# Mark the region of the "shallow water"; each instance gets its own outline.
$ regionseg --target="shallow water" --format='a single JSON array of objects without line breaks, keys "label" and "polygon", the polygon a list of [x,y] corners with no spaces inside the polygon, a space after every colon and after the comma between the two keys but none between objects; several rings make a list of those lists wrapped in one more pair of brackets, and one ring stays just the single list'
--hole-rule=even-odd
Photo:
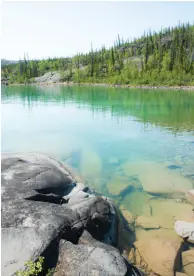
[{"label": "shallow water", "polygon": [[[163,218],[169,226],[163,228],[173,229],[173,220],[190,216],[190,206],[185,202],[184,193],[194,187],[194,92],[180,91],[128,89],[93,87],[75,87],[55,86],[45,87],[11,86],[2,88],[2,151],[39,151],[55,157],[73,166],[88,183],[90,187],[101,193],[114,199],[117,204],[130,211],[135,216],[150,216]],[[138,240],[139,229],[135,235]]]}]

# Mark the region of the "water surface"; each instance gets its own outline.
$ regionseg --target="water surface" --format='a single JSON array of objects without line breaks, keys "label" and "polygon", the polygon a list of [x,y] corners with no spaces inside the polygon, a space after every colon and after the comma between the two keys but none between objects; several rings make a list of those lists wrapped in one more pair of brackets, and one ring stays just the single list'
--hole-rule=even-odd
[{"label": "water surface", "polygon": [[[179,216],[185,217],[191,211],[189,206],[185,201],[183,193],[194,186],[194,92],[180,91],[127,89],[94,87],[74,87],[56,86],[44,87],[22,86],[2,87],[2,151],[11,152],[39,151],[55,157],[73,166],[88,183],[90,187],[94,188],[99,192],[114,199],[118,206],[131,212],[135,216],[165,217],[168,227],[173,229],[173,222],[179,211]],[[184,201],[178,201],[177,197]]]}]

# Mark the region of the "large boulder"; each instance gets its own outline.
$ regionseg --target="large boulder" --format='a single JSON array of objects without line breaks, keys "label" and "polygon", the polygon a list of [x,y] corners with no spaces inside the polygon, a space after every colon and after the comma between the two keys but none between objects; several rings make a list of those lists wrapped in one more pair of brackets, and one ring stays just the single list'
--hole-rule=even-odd
[{"label": "large boulder", "polygon": [[77,245],[72,244],[71,242],[62,240],[59,247],[59,257],[54,276],[90,276],[94,275],[103,276],[117,276],[132,275],[136,275],[137,271],[128,266],[126,260],[122,257],[117,249],[111,246],[97,241],[90,236],[88,232],[84,231],[84,232]]},{"label": "large boulder", "polygon": [[[76,243],[84,229],[90,232],[95,238],[110,244],[115,244],[117,235],[117,213],[112,203],[107,199],[100,196],[92,196],[87,192],[87,197],[79,195],[88,191],[83,183],[78,182],[76,176],[64,165],[51,158],[41,154],[29,153],[31,154],[2,154],[2,176],[1,174],[2,186],[2,252],[4,252],[2,259],[2,275],[5,276],[13,275],[16,271],[24,269],[24,262],[31,260],[34,261],[41,255],[50,256],[49,252],[51,247],[57,252],[60,239],[65,239],[71,242]],[[55,265],[57,261],[57,253],[55,262]],[[48,263],[52,261],[48,260]]]}]

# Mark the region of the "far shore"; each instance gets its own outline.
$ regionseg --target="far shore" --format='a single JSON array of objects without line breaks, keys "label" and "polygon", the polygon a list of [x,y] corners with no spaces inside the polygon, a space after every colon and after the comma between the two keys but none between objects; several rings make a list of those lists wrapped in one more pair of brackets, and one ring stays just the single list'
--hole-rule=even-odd
[{"label": "far shore", "polygon": [[[154,89],[173,90],[181,90],[194,91],[194,86],[176,86],[158,85],[154,86],[150,85],[134,85],[116,84],[97,83],[82,83],[64,82],[43,82],[39,83],[38,82],[34,83],[29,83],[25,85],[47,86],[53,86],[57,85],[70,86],[88,86],[99,87],[126,88],[132,89],[136,88],[141,89]],[[15,83],[11,84],[8,85],[12,86],[23,86],[26,84],[22,84]]]}]

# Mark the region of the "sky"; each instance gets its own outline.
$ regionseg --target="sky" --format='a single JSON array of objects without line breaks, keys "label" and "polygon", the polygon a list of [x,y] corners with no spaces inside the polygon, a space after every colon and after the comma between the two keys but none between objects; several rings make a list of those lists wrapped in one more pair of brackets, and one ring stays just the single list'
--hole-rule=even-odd
[{"label": "sky", "polygon": [[194,22],[194,2],[141,2],[137,1],[131,2],[60,2],[29,2],[3,2],[1,9],[1,58],[12,60],[17,60],[24,57],[24,53],[28,53],[29,59],[40,59],[50,57],[60,57],[71,56],[79,52],[84,53],[89,51],[92,43],[94,49],[98,49],[103,45],[108,47],[112,46],[118,34],[125,39],[130,38],[137,37],[143,34],[144,30],[146,31],[150,29],[157,31],[163,27],[174,26],[181,22]]}]

